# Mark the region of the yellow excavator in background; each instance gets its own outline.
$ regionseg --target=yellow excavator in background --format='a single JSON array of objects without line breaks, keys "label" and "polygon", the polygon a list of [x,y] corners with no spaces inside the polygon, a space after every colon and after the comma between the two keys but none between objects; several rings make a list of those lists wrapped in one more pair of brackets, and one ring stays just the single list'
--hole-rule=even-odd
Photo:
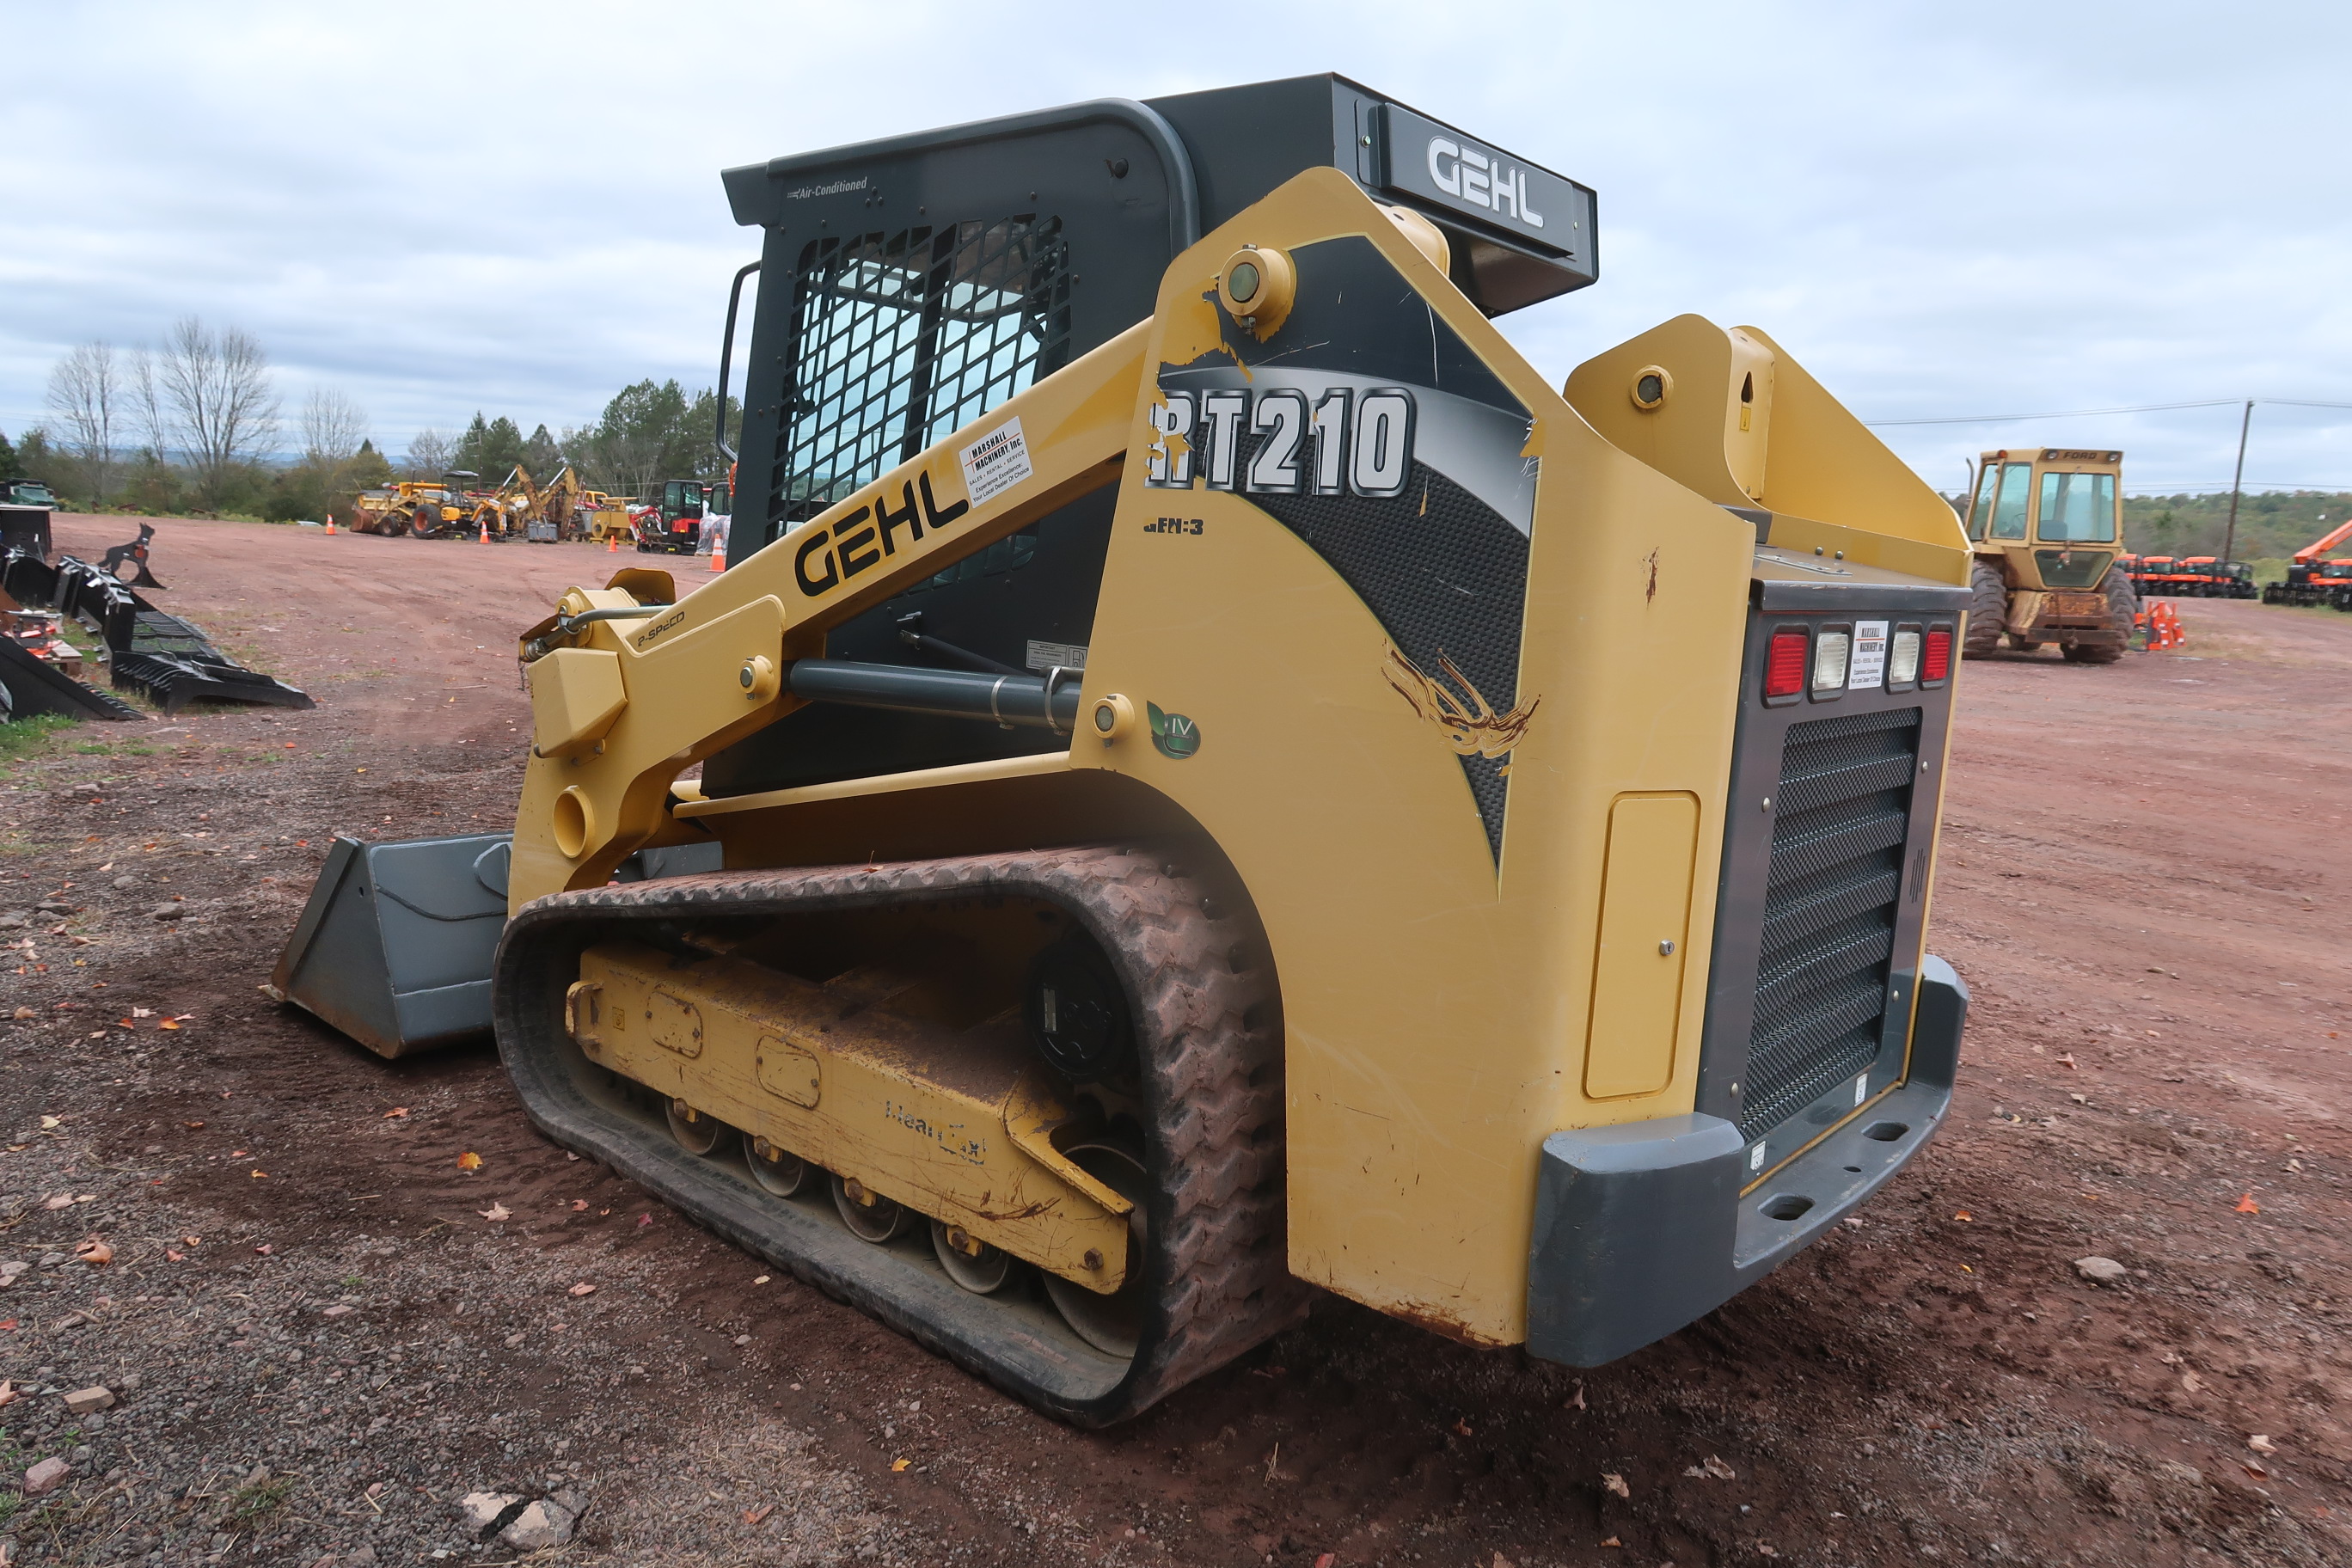
[{"label": "yellow excavator in background", "polygon": [[1971,548],[1953,512],[1765,332],[1680,316],[1547,383],[1494,319],[1595,280],[1591,190],[1338,76],[1136,101],[1107,100],[728,170],[736,218],[765,233],[751,348],[734,552],[692,592],[642,566],[571,591],[518,641],[534,720],[513,834],[334,847],[272,984],[386,1057],[492,1030],[527,1113],[548,1135],[1042,1408],[1087,1426],[1120,1421],[1297,1321],[1322,1289],[1464,1342],[1588,1366],[1622,1355],[1700,1317],[1822,1235],[1915,1156],[1948,1112],[1967,993],[1924,942]]}]

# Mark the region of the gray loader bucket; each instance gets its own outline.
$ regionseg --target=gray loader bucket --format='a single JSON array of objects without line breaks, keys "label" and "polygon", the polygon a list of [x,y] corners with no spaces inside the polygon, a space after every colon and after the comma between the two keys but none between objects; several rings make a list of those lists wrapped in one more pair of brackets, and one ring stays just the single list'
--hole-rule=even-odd
[{"label": "gray loader bucket", "polygon": [[[388,1058],[444,1047],[490,1031],[491,974],[507,913],[508,835],[484,835],[375,844],[338,837],[267,988],[275,998],[302,1007],[374,1052]],[[720,868],[720,847],[713,843],[639,852],[622,867],[617,879],[627,881]]]}]

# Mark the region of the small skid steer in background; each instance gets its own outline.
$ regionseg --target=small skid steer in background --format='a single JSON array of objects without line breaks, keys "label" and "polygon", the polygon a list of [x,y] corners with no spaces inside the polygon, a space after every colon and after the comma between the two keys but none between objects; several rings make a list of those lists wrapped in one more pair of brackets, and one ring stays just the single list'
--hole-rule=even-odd
[{"label": "small skid steer in background", "polygon": [[1548,384],[1493,319],[1595,280],[1591,191],[1340,78],[1315,77],[1141,102],[1111,100],[729,170],[735,216],[761,230],[731,568],[683,596],[655,569],[575,588],[520,639],[535,727],[512,837],[340,848],[279,967],[280,991],[389,1055],[489,1026],[530,1118],[720,1232],[1047,1410],[1088,1426],[1121,1420],[1298,1320],[1319,1287],[1465,1342],[1593,1365],[1688,1324],[1790,1257],[1903,1167],[1947,1113],[1966,993],[1923,941],[1971,551],[1953,512],[1763,332],[1681,316]]}]

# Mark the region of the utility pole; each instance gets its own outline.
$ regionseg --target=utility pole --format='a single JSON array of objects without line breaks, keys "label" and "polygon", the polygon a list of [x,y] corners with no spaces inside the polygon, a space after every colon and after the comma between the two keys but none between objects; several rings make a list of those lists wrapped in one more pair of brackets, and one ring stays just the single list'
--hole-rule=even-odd
[{"label": "utility pole", "polygon": [[2222,559],[2225,563],[2234,558],[2234,535],[2239,506],[2248,433],[2254,400],[2250,399],[2245,402],[2242,422],[2241,443],[2239,447]]}]

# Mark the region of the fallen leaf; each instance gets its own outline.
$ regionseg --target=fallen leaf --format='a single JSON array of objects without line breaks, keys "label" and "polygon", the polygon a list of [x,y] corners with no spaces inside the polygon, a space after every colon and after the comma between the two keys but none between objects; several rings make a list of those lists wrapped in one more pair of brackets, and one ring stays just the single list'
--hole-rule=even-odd
[{"label": "fallen leaf", "polygon": [[1964,1222],[1971,1222],[1973,1218],[1972,1212],[1963,1210],[1956,1212],[1953,1217],[1956,1221]]},{"label": "fallen leaf", "polygon": [[2267,1435],[2257,1434],[2250,1436],[2248,1440],[2248,1447],[2258,1453],[2272,1455],[2277,1452],[2276,1446]]},{"label": "fallen leaf", "polygon": [[764,1285],[770,1282],[772,1277],[768,1275],[761,1275],[755,1278],[753,1281],[754,1285]]},{"label": "fallen leaf", "polygon": [[478,1153],[468,1151],[460,1154],[457,1159],[457,1166],[461,1171],[471,1172],[479,1170],[483,1165],[483,1161]]},{"label": "fallen leaf", "polygon": [[1316,1560],[1315,1568],[1334,1568],[1337,1562],[1337,1552],[1325,1552],[1318,1554]]},{"label": "fallen leaf", "polygon": [[2241,1214],[2258,1214],[2262,1212],[2251,1191],[2242,1195],[2235,1206],[2234,1212]]},{"label": "fallen leaf", "polygon": [[193,1247],[201,1245],[201,1237],[194,1235],[184,1235],[181,1239],[186,1245]]},{"label": "fallen leaf", "polygon": [[387,1120],[406,1118],[409,1114],[408,1108],[396,1106],[383,1113],[383,1118]]},{"label": "fallen leaf", "polygon": [[185,1261],[185,1257],[184,1253],[167,1247],[165,1255],[168,1261],[176,1262]]},{"label": "fallen leaf", "polygon": [[584,1297],[593,1294],[598,1289],[597,1286],[583,1281],[573,1285],[569,1290],[570,1295],[576,1298]]},{"label": "fallen leaf", "polygon": [[231,1158],[243,1158],[249,1154],[249,1151],[243,1149],[232,1150]]},{"label": "fallen leaf", "polygon": [[2056,1058],[2061,1064],[2073,1070],[2079,1070],[2079,1067],[2077,1062],[2071,1053],[2064,1053]]},{"label": "fallen leaf", "polygon": [[79,1244],[74,1255],[77,1259],[91,1266],[102,1266],[110,1262],[114,1257],[113,1248],[103,1241],[94,1237]]},{"label": "fallen leaf", "polygon": [[653,1224],[653,1216],[648,1213],[645,1213],[640,1215],[637,1225],[641,1227],[648,1226]]},{"label": "fallen leaf", "polygon": [[1601,1479],[1605,1490],[1622,1499],[1630,1499],[1630,1488],[1622,1475],[1613,1473],[1603,1473]]},{"label": "fallen leaf", "polygon": [[890,1468],[893,1473],[902,1472],[908,1468],[911,1461],[903,1458],[893,1459]]},{"label": "fallen leaf", "polygon": [[131,1010],[132,1018],[142,1018],[154,1016],[153,1010],[135,1006]]},{"label": "fallen leaf", "polygon": [[17,1396],[12,1382],[0,1379],[0,1405],[5,1405],[14,1401]]},{"label": "fallen leaf", "polygon": [[55,1130],[61,1125],[60,1118],[50,1115],[42,1115],[39,1121],[41,1130]]},{"label": "fallen leaf", "polygon": [[254,1179],[267,1179],[267,1173],[256,1169],[250,1172],[250,1176]]},{"label": "fallen leaf", "polygon": [[1494,1553],[1490,1568],[1516,1568],[1512,1562],[1498,1552]]},{"label": "fallen leaf", "polygon": [[1687,1477],[1729,1480],[1738,1479],[1736,1470],[1717,1457],[1710,1456],[1698,1465],[1687,1468],[1684,1473]]},{"label": "fallen leaf", "polygon": [[2254,1462],[2242,1461],[2242,1467],[2249,1475],[2258,1479],[2268,1479],[2269,1473],[2264,1468]]},{"label": "fallen leaf", "polygon": [[589,1206],[586,1201],[575,1199],[572,1202],[571,1206],[572,1212],[584,1212]]},{"label": "fallen leaf", "polygon": [[2181,1379],[2181,1385],[2185,1392],[2193,1394],[2202,1392],[2206,1385],[2200,1375],[2192,1370],[2185,1373]]},{"label": "fallen leaf", "polygon": [[490,1208],[481,1211],[476,1211],[484,1218],[494,1223],[504,1221],[511,1217],[511,1212],[505,1207],[502,1203],[495,1201]]},{"label": "fallen leaf", "polygon": [[69,1193],[61,1193],[51,1196],[44,1202],[43,1208],[47,1211],[57,1211],[71,1206],[73,1203],[73,1195]]},{"label": "fallen leaf", "polygon": [[1464,1418],[1457,1417],[1451,1429],[1454,1434],[1466,1438],[1473,1436],[1473,1430]]},{"label": "fallen leaf", "polygon": [[182,1026],[180,1021],[176,1019],[164,1019],[159,1023],[158,1027],[166,1030],[179,1030]]},{"label": "fallen leaf", "polygon": [[252,1248],[257,1255],[265,1256],[271,1256],[274,1252],[274,1244],[260,1244]]},{"label": "fallen leaf", "polygon": [[1622,1542],[1619,1537],[1613,1535],[1601,1541],[1599,1544],[1605,1548],[1622,1548]]},{"label": "fallen leaf", "polygon": [[742,1510],[741,1515],[744,1523],[755,1526],[763,1521],[773,1510],[774,1504],[763,1504],[756,1508]]},{"label": "fallen leaf", "polygon": [[189,1121],[182,1122],[184,1129],[191,1130],[203,1130],[206,1124],[204,1121]]}]

